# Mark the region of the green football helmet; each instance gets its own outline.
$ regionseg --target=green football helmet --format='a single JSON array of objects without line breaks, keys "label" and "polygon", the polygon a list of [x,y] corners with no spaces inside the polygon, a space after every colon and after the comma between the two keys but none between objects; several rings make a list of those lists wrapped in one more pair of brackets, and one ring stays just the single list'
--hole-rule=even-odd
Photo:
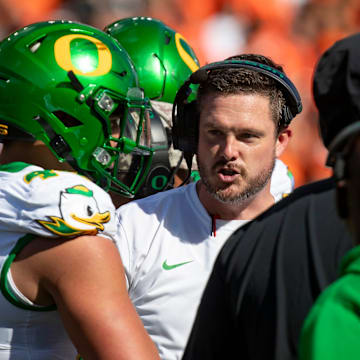
[{"label": "green football helmet", "polygon": [[[126,50],[134,63],[139,79],[139,86],[144,90],[145,94],[151,101],[153,111],[152,126],[153,141],[155,153],[152,162],[151,168],[142,188],[138,193],[137,197],[144,197],[171,187],[174,175],[181,163],[181,154],[170,147],[171,115],[172,104],[178,90],[194,71],[199,68],[199,62],[193,50],[183,36],[159,20],[147,17],[134,17],[119,20],[107,26],[104,30],[116,39]],[[192,94],[189,96],[189,100],[194,100],[196,93],[197,85],[191,85]],[[167,132],[163,129],[165,125]]]},{"label": "green football helmet", "polygon": [[120,42],[128,53],[135,65],[139,79],[139,85],[145,92],[146,96],[153,100],[167,102],[172,104],[175,98],[176,93],[180,87],[188,78],[191,74],[199,68],[199,62],[194,52],[183,36],[172,29],[159,20],[147,17],[134,17],[119,20],[107,26],[104,30]]},{"label": "green football helmet", "polygon": [[110,190],[127,197],[133,197],[143,182],[150,168],[153,151],[151,145],[150,124],[151,112],[148,101],[138,86],[136,72],[130,58],[120,44],[107,34],[93,27],[69,21],[50,21],[33,24],[16,31],[0,43],[0,141],[15,140],[40,140],[48,146],[60,162],[66,161],[78,172],[90,178],[106,190]]}]

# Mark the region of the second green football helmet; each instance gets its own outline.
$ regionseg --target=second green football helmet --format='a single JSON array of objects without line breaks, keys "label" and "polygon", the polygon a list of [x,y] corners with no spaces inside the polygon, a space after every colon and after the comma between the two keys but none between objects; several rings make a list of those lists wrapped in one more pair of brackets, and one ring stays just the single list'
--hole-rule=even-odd
[{"label": "second green football helmet", "polygon": [[[174,150],[170,144],[172,123],[171,118],[172,104],[178,90],[194,71],[199,68],[199,62],[193,50],[183,36],[159,20],[147,17],[134,17],[121,19],[107,26],[104,30],[116,39],[126,50],[134,63],[139,79],[139,85],[144,91],[146,96],[150,98],[154,115],[152,122],[152,135],[157,134],[154,144],[155,153],[152,162],[151,168],[142,188],[138,194],[140,196],[146,196],[165,189],[171,187],[174,174],[182,164],[181,152]],[[190,96],[190,100],[195,98],[196,86],[192,87],[193,92]]]},{"label": "second green football helmet", "polygon": [[[0,43],[0,140],[40,140],[46,144],[60,161],[67,161],[76,170],[92,179],[106,190],[111,190],[131,198],[140,187],[150,167],[153,150],[151,146],[149,105],[137,83],[137,76],[133,65],[125,50],[109,35],[93,27],[68,21],[52,21],[33,24],[16,31]],[[131,160],[136,155],[136,162]]]},{"label": "second green football helmet", "polygon": [[159,20],[146,17],[134,17],[119,20],[107,26],[105,31],[118,40],[128,53],[135,65],[139,78],[139,86],[144,89],[146,96],[153,100],[157,100],[170,103],[173,103],[177,91],[180,87],[191,74],[199,68],[199,62],[193,50],[183,36]]}]

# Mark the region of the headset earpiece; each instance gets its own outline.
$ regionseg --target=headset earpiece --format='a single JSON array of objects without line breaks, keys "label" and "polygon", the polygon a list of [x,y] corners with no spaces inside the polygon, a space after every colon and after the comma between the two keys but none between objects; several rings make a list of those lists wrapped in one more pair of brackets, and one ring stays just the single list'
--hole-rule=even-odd
[{"label": "headset earpiece", "polygon": [[173,121],[172,134],[172,138],[174,149],[178,149],[182,151],[186,154],[187,153],[195,154],[197,150],[198,122],[198,115],[197,104],[195,100],[189,103],[188,99],[192,91],[190,87],[191,83],[189,79],[178,91],[174,101],[172,116]]},{"label": "headset earpiece", "polygon": [[191,102],[184,104],[181,108],[181,112],[177,114],[178,118],[182,121],[177,122],[175,139],[173,131],[173,144],[175,149],[179,149],[185,153],[190,153],[195,154],[197,151],[198,127],[198,114],[197,103],[195,100]]}]

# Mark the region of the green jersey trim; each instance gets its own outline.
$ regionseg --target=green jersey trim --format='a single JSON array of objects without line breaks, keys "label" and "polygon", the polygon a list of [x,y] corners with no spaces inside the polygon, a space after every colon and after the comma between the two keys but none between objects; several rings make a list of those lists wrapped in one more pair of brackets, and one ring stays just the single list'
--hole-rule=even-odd
[{"label": "green jersey trim", "polygon": [[0,165],[0,171],[8,172],[13,173],[19,172],[23,170],[25,168],[30,166],[32,165],[22,162],[12,162],[12,163]]},{"label": "green jersey trim", "polygon": [[11,251],[6,260],[1,271],[0,278],[0,289],[4,297],[11,303],[15,306],[26,310],[37,311],[49,311],[56,310],[56,306],[54,305],[39,307],[32,306],[21,302],[11,290],[9,286],[8,281],[7,275],[9,271],[11,265],[16,257],[24,247],[34,239],[34,235],[28,234],[19,239]]}]

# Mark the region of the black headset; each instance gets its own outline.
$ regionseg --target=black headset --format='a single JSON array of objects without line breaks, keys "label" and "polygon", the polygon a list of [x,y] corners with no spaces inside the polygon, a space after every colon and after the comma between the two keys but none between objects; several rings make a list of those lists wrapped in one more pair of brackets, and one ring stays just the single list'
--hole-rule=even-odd
[{"label": "black headset", "polygon": [[252,61],[244,60],[226,60],[219,62],[215,62],[202,67],[192,74],[177,92],[174,102],[172,114],[173,127],[172,130],[173,147],[184,152],[184,156],[189,165],[193,155],[197,152],[198,134],[199,115],[196,100],[188,102],[188,98],[192,92],[191,85],[201,84],[207,80],[210,71],[226,68],[240,68],[249,69],[264,74],[273,79],[280,85],[285,100],[285,104],[282,110],[280,124],[286,127],[296,115],[302,111],[302,104],[300,96],[295,86],[287,76],[282,72],[274,68],[264,64]]}]

